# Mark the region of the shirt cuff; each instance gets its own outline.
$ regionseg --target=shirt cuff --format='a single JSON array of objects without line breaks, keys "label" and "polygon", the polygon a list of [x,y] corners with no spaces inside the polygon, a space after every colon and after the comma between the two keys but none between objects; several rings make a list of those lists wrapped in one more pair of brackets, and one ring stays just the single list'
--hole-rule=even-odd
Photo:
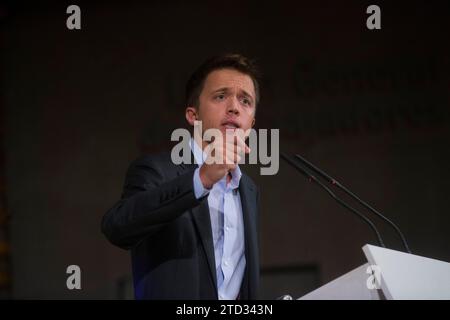
[{"label": "shirt cuff", "polygon": [[209,193],[210,189],[206,189],[203,185],[200,178],[199,173],[200,168],[197,168],[194,173],[193,179],[194,189],[194,193],[196,198],[198,199],[202,197],[203,197]]}]

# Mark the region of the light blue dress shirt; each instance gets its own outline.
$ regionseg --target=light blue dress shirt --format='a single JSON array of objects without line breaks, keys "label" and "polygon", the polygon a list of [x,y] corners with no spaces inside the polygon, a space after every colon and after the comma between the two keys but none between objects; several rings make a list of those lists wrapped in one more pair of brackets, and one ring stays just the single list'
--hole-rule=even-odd
[{"label": "light blue dress shirt", "polygon": [[240,170],[239,165],[231,174],[232,178],[227,185],[226,176],[212,186],[210,190],[204,188],[199,175],[199,169],[203,165],[206,155],[192,138],[190,144],[196,161],[199,166],[195,171],[193,179],[195,196],[199,198],[208,194],[208,203],[209,207],[214,248],[217,283],[218,294],[219,300],[232,300],[237,298],[239,294],[242,282],[246,264],[245,255],[245,244],[243,219],[241,202],[238,189],[240,180],[242,174]]}]

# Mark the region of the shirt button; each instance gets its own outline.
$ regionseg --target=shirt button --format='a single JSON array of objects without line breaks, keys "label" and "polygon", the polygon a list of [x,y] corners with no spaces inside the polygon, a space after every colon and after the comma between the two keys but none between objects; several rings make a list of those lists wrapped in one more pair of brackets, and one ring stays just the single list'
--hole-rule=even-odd
[{"label": "shirt button", "polygon": [[228,230],[230,229],[227,225],[226,230],[226,231],[230,231]]},{"label": "shirt button", "polygon": [[228,262],[226,260],[224,263],[225,266],[228,266]]}]

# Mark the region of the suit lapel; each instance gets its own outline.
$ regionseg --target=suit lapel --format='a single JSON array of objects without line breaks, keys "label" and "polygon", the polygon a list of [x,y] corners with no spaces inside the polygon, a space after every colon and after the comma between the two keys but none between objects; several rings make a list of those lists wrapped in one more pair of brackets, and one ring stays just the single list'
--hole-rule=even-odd
[{"label": "suit lapel", "polygon": [[192,216],[198,230],[207,259],[209,267],[210,274],[217,292],[217,280],[215,263],[214,246],[212,234],[210,215],[208,201],[205,199],[200,205],[192,209]]},{"label": "suit lapel", "polygon": [[257,267],[257,243],[256,220],[256,202],[253,200],[256,199],[255,191],[248,181],[246,175],[242,175],[239,187],[241,201],[244,225],[245,241],[245,247],[246,269],[244,276],[242,288],[243,299],[248,299],[251,291],[253,287],[252,282],[254,275],[258,272]]},{"label": "suit lapel", "polygon": [[[211,278],[213,282],[216,289],[215,291],[217,295],[217,285],[214,249],[210,216],[209,207],[207,199],[204,199],[200,204],[200,205],[190,210],[192,217],[201,239],[202,244],[207,260]],[[181,170],[177,173],[180,174],[184,173],[188,170],[193,171],[198,167],[197,164],[182,164],[179,166]]]}]

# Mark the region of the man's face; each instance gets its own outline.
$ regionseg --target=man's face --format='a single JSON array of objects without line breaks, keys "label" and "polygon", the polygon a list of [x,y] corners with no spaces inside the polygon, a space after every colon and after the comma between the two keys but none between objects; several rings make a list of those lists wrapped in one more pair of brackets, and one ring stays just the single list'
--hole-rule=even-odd
[{"label": "man's face", "polygon": [[186,116],[190,124],[193,124],[194,117],[190,117],[188,113],[194,114],[198,118],[194,119],[202,122],[203,131],[212,128],[219,129],[225,134],[227,129],[239,128],[245,130],[249,129],[253,126],[255,113],[255,89],[251,77],[238,71],[231,69],[220,69],[211,72],[205,80],[203,88],[199,98],[199,103],[195,109],[188,107],[186,110]]}]

